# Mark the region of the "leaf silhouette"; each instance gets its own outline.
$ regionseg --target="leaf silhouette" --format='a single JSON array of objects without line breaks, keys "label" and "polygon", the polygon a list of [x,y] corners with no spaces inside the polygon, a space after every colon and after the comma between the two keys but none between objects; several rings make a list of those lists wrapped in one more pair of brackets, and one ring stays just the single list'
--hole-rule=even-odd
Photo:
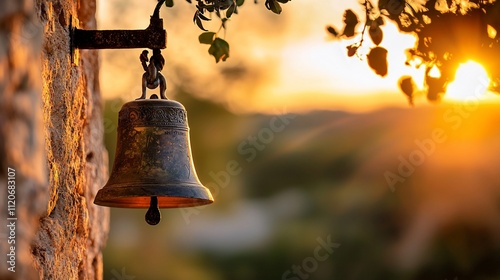
[{"label": "leaf silhouette", "polygon": [[376,74],[381,76],[383,77],[387,75],[388,71],[387,54],[387,50],[384,48],[380,47],[376,47],[372,49],[371,49],[370,53],[367,56],[369,66],[374,70]]},{"label": "leaf silhouette", "polygon": [[337,37],[339,34],[337,30],[332,26],[327,26],[327,32],[328,32],[335,37]]},{"label": "leaf silhouette", "polygon": [[384,20],[380,15],[377,19],[376,17],[375,23],[376,22],[378,26],[383,26],[385,24]]},{"label": "leaf silhouette", "polygon": [[344,35],[348,37],[353,37],[355,34],[355,29],[357,25],[359,22],[358,18],[354,12],[351,10],[349,9],[345,11],[344,16],[344,21],[345,25],[344,29],[343,34]]},{"label": "leaf silhouette", "polygon": [[348,57],[351,57],[355,55],[359,47],[355,45],[350,45],[346,47],[348,52]]},{"label": "leaf silhouette", "polygon": [[388,11],[391,16],[395,17],[400,15],[404,9],[406,4],[405,0],[388,0],[385,9]]},{"label": "leaf silhouette", "polygon": [[409,103],[409,104],[413,106],[414,92],[415,87],[416,87],[412,77],[410,76],[404,76],[400,78],[399,84],[400,88],[403,93],[407,96]]},{"label": "leaf silhouette", "polygon": [[438,78],[430,77],[431,76],[426,76],[427,92],[427,99],[430,101],[439,101],[444,93],[445,91],[445,81],[442,77]]},{"label": "leaf silhouette", "polygon": [[369,35],[373,43],[378,46],[381,43],[383,39],[383,33],[381,28],[377,25],[376,25],[369,28]]}]

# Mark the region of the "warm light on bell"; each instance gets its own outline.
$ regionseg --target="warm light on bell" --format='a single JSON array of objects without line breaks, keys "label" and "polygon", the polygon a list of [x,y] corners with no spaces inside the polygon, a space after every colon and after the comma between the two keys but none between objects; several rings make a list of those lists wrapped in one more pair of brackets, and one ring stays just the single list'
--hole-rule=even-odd
[{"label": "warm light on bell", "polygon": [[151,99],[142,99],[129,102],[123,105],[119,113],[116,154],[111,174],[107,184],[96,194],[95,203],[102,206],[132,208],[149,208],[146,217],[146,221],[153,225],[158,223],[160,218],[159,208],[171,208],[188,207],[209,204],[213,202],[213,198],[209,190],[200,183],[195,170],[191,152],[186,111],[181,103],[171,100],[159,99],[154,94]]},{"label": "warm light on bell", "polygon": [[[152,56],[148,57],[149,51],[144,50],[139,57],[144,71],[142,75],[142,93],[138,99],[124,104],[119,113],[116,153],[112,170],[108,182],[96,195],[94,203],[101,206],[131,208],[148,208],[145,218],[148,224],[157,225],[162,217],[159,208],[172,208],[198,206],[213,203],[213,198],[209,190],[201,184],[197,176],[192,158],[186,109],[179,102],[168,100],[165,93],[167,87],[166,78],[159,72],[164,68],[165,61],[160,50],[166,48],[166,32],[163,28],[163,21],[159,16],[159,9],[166,0],[159,0],[150,19],[150,25],[144,30],[80,30],[76,23],[70,26],[70,51],[73,63],[77,63],[76,57],[79,49],[96,49],[147,48],[152,50]],[[160,98],[154,93],[150,99],[146,99],[146,88],[153,89],[160,87]]]}]

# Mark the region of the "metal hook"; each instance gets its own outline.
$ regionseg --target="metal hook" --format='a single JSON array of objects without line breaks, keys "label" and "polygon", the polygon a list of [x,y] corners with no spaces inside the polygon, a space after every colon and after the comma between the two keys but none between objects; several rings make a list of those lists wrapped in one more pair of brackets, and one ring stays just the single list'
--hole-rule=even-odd
[{"label": "metal hook", "polygon": [[166,0],[159,0],[154,10],[152,17],[156,19],[160,19],[159,17],[159,13],[161,6],[165,1]]},{"label": "metal hook", "polygon": [[[140,54],[140,60],[143,68],[145,72],[142,76],[142,95],[135,100],[146,99],[146,88],[154,89],[160,86],[160,95],[161,99],[168,99],[165,94],[167,86],[166,80],[160,72],[163,68],[165,62],[163,57],[161,54],[161,50],[157,49],[153,49],[153,54],[149,60],[148,55],[149,51],[145,50]],[[145,63],[149,61],[149,65]]]}]

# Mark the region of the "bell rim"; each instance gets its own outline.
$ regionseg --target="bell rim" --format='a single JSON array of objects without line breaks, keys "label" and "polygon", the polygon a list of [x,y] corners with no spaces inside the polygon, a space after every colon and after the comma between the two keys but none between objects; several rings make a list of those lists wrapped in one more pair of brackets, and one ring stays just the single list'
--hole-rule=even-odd
[{"label": "bell rim", "polygon": [[[197,198],[193,198],[175,197],[171,196],[168,198],[174,198],[189,199],[190,202],[185,202],[181,204],[178,204],[174,206],[169,205],[167,206],[158,205],[158,208],[162,209],[166,209],[194,207],[207,205],[211,204],[215,201],[213,200],[201,199]],[[118,208],[146,209],[150,207],[150,204],[145,205],[125,204],[122,199],[118,201],[114,200],[99,201],[99,202],[94,200],[94,204],[100,206]],[[141,198],[145,198],[149,199],[151,197],[139,197]],[[137,197],[127,197],[130,198],[139,198]]]},{"label": "bell rim", "polygon": [[[209,189],[200,184],[190,183],[186,183],[148,184],[143,182],[139,183],[132,183],[110,184],[106,184],[103,188],[98,191],[94,200],[94,204],[102,206],[125,208],[149,208],[149,202],[138,204],[134,204],[134,199],[141,200],[148,199],[154,195],[160,199],[159,208],[175,208],[199,206],[213,203],[214,199]],[[181,203],[177,206],[165,206],[161,203],[169,198],[173,200],[177,199]],[[126,206],[120,206],[128,200],[130,204]]]}]

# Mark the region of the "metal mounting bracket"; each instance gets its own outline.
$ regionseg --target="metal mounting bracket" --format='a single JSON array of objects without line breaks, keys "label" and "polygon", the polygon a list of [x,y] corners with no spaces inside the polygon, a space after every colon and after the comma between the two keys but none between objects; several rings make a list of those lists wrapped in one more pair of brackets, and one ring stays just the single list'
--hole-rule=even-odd
[{"label": "metal mounting bracket", "polygon": [[163,20],[159,16],[159,9],[164,1],[159,1],[150,20],[149,26],[143,30],[87,30],[79,29],[79,24],[76,18],[71,17],[69,30],[70,38],[70,52],[72,63],[78,66],[79,54],[78,49],[124,49],[137,48],[166,49],[167,35],[166,31],[163,27]]}]

